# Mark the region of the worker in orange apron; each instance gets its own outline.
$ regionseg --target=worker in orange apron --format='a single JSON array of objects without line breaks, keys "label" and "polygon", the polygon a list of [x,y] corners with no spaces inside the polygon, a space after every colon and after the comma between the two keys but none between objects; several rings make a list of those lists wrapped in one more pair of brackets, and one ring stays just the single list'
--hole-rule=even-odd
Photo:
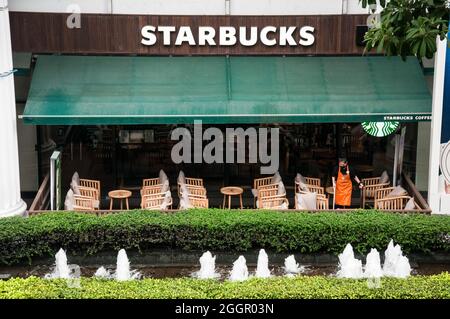
[{"label": "worker in orange apron", "polygon": [[352,178],[359,184],[359,188],[362,189],[363,185],[359,178],[355,174],[354,170],[349,167],[348,162],[346,158],[339,158],[339,166],[334,170],[332,178],[333,185],[335,194],[335,203],[337,208],[346,208],[351,206],[352,190],[353,187],[352,182]]}]

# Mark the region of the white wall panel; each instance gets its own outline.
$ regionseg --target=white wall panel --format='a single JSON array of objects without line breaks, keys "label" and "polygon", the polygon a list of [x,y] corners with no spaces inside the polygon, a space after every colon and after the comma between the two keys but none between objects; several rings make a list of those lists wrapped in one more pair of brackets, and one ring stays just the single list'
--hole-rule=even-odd
[{"label": "white wall panel", "polygon": [[[87,13],[111,13],[111,9],[114,14],[142,14],[165,15],[220,15],[225,14],[225,0],[12,0],[9,5],[11,11],[40,12],[66,12],[69,5],[76,4],[80,6],[82,12]],[[233,15],[300,15],[343,14],[343,7],[345,13],[352,14],[356,14],[367,13],[368,9],[362,9],[358,0],[230,0],[230,13]]]}]

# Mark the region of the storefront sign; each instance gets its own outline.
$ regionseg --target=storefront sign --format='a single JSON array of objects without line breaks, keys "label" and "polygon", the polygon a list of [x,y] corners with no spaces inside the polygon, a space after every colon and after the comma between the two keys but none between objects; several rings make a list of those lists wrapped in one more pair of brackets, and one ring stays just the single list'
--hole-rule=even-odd
[{"label": "storefront sign", "polygon": [[[164,46],[169,46],[173,45],[178,46],[185,44],[192,46],[232,46],[238,44],[242,46],[253,46],[260,42],[266,46],[273,46],[277,45],[282,46],[310,46],[315,42],[314,27],[310,26],[304,26],[300,27],[292,26],[282,26],[278,27],[274,26],[267,26],[260,28],[254,26],[250,27],[240,26],[241,27],[227,26],[220,26],[217,31],[216,28],[209,26],[200,26],[194,30],[189,26],[182,26],[178,28],[174,26],[158,26],[146,25],[141,30],[142,39],[141,44],[148,46],[153,46],[159,41],[163,42]],[[174,43],[172,40],[172,34],[176,35]]]},{"label": "storefront sign", "polygon": [[367,133],[372,136],[379,137],[384,137],[389,135],[395,132],[399,126],[399,122],[393,122],[387,121],[389,122],[364,122],[363,121],[362,126],[366,133]]}]

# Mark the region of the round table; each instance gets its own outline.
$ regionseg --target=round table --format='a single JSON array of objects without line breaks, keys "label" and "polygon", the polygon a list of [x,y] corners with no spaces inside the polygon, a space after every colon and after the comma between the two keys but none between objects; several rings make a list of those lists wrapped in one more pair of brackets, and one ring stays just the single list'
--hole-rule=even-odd
[{"label": "round table", "polygon": [[114,199],[119,199],[120,201],[120,208],[122,211],[123,207],[123,200],[125,200],[127,210],[129,210],[129,203],[128,198],[130,198],[132,194],[132,192],[127,190],[113,190],[108,193],[108,195],[110,198],[110,210],[114,209],[113,208],[113,203]]},{"label": "round table", "polygon": [[223,208],[225,208],[225,206],[227,195],[228,197],[228,209],[231,209],[231,197],[234,196],[239,196],[240,202],[240,208],[243,209],[243,203],[242,198],[243,188],[235,186],[228,186],[226,187],[222,187],[220,190],[220,191],[224,196],[223,204]]}]

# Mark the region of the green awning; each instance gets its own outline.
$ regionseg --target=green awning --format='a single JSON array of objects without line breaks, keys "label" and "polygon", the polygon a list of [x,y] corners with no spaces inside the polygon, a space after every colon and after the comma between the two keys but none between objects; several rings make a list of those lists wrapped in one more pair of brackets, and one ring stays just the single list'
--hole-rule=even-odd
[{"label": "green awning", "polygon": [[65,124],[69,125],[86,124],[166,124],[191,123],[195,120],[202,120],[204,124],[251,123],[290,123],[355,122],[393,120],[408,121],[429,120],[431,115],[431,97],[417,59],[411,57],[405,62],[396,57],[227,57],[147,57],[93,56],[39,56],[33,75],[31,87],[23,118],[25,123],[40,125]]}]

